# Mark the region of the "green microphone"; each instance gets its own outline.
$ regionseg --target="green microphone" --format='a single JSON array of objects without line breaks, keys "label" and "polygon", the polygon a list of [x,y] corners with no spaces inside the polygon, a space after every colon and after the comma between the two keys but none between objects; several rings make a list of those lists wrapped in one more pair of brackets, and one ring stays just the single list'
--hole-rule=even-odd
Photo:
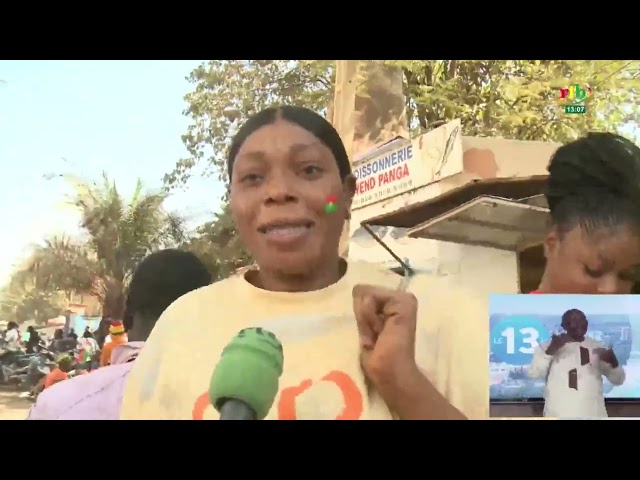
[{"label": "green microphone", "polygon": [[240,331],[223,350],[221,357],[213,372],[208,393],[212,404],[220,414],[220,420],[263,420],[271,408],[279,389],[279,378],[283,371],[284,356],[281,343],[274,334],[261,328],[248,328]]}]

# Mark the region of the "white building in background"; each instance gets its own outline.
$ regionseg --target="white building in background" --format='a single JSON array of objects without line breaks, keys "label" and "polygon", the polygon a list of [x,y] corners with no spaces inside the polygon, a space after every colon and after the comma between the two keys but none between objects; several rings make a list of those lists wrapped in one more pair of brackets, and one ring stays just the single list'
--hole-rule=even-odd
[{"label": "white building in background", "polygon": [[401,267],[390,253],[364,230],[363,223],[376,231],[385,245],[420,275],[445,277],[459,285],[468,286],[470,294],[485,304],[490,293],[514,293],[536,289],[544,264],[541,245],[547,228],[548,210],[542,192],[547,176],[546,168],[552,154],[560,145],[555,143],[519,141],[496,138],[462,137],[460,121],[455,120],[413,139],[398,138],[359,157],[353,166],[358,182],[350,226],[349,259],[374,262],[392,268]]}]

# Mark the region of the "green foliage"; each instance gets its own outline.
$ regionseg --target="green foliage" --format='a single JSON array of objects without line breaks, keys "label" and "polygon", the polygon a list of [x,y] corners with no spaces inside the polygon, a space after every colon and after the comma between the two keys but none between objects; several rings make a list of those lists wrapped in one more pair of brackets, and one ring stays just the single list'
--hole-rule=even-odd
[{"label": "green foliage", "polygon": [[[640,85],[640,61],[468,60],[382,60],[387,64],[402,68],[408,115],[414,132],[430,130],[452,119],[460,118],[465,136],[497,136],[524,140],[563,141],[575,138],[589,130],[616,130],[628,123],[637,121],[638,103],[635,94]],[[304,105],[323,114],[333,98],[334,61],[309,61],[247,60],[243,61],[215,60],[196,68],[189,77],[195,89],[184,98],[189,102],[185,114],[193,121],[183,139],[190,156],[179,161],[174,171],[164,177],[167,184],[172,185],[186,181],[193,166],[203,162],[223,179],[226,152],[237,125],[259,110],[275,104]],[[566,115],[556,102],[560,89],[574,83],[589,84],[594,90],[586,115]]]},{"label": "green foliage", "polygon": [[79,182],[71,177],[68,178],[75,185],[75,194],[70,200],[71,205],[81,212],[81,226],[88,234],[88,245],[102,265],[103,272],[120,282],[125,282],[135,267],[149,252],[159,248],[174,246],[184,240],[182,218],[163,210],[162,206],[168,195],[168,192],[143,192],[143,185],[139,179],[133,195],[128,203],[119,193],[115,184],[103,173],[102,185],[89,184],[84,181]]},{"label": "green foliage", "polygon": [[224,158],[236,125],[254,113],[272,105],[281,104],[304,105],[320,112],[328,107],[332,98],[334,69],[332,61],[291,61],[261,60],[239,61],[215,60],[196,68],[188,78],[196,88],[185,97],[189,106],[184,113],[192,119],[193,123],[182,138],[189,152],[189,157],[179,161],[174,171],[164,177],[169,185],[186,181],[190,169],[197,163],[203,161],[212,166],[221,179],[225,179]]},{"label": "green foliage", "polygon": [[[381,60],[402,69],[408,118],[413,135],[430,130],[452,119],[460,118],[464,135],[501,137],[528,140],[565,142],[592,130],[616,131],[625,125],[636,125],[639,101],[635,95],[639,85],[640,61],[462,60]],[[335,65],[333,61],[288,61],[268,60],[222,61],[214,60],[197,68],[188,76],[195,89],[186,96],[188,107],[185,113],[193,122],[182,139],[190,155],[177,163],[175,170],[164,177],[168,188],[187,181],[192,167],[200,163],[221,180],[226,180],[225,165],[227,150],[238,125],[254,113],[268,106],[286,104],[306,106],[324,114],[332,102]],[[200,229],[201,238],[190,240],[190,247],[209,263],[215,275],[224,275],[250,261],[236,238],[229,212],[226,207],[217,218]],[[589,84],[595,92],[588,101],[586,115],[566,115],[562,107],[558,105],[559,89],[575,83]]]},{"label": "green foliage", "polygon": [[252,260],[249,254],[239,240],[235,226],[230,214],[228,204],[223,209],[213,221],[206,223],[198,228],[196,236],[183,244],[183,248],[194,253],[205,263],[212,274],[214,280],[224,279],[239,268],[251,264]]},{"label": "green foliage", "polygon": [[16,321],[20,323],[30,320],[34,320],[39,324],[44,325],[48,319],[56,317],[63,311],[66,302],[63,293],[50,291],[49,289],[38,287],[24,275],[16,274],[10,283],[4,287],[0,293],[0,319],[4,321]]},{"label": "green foliage", "polygon": [[[639,86],[640,61],[501,61],[387,61],[403,69],[408,110],[413,130],[430,130],[451,119],[460,118],[465,136],[492,136],[526,140],[567,142],[591,130],[615,131],[626,124],[637,121],[638,103],[635,94]],[[559,89],[577,83],[581,85],[589,84],[593,89],[593,95],[587,102],[587,113],[583,115],[566,115],[558,103]]]},{"label": "green foliage", "polygon": [[23,268],[17,271],[12,278],[13,282],[27,283],[32,282],[34,288],[45,292],[92,292],[94,284],[94,278],[100,266],[86,245],[63,236],[46,239],[43,245],[37,245],[33,247],[32,252]]},{"label": "green foliage", "polygon": [[[43,246],[35,246],[25,265],[14,273],[11,284],[31,284],[36,291],[52,294],[62,293],[67,297],[72,293],[87,293],[99,299],[103,306],[103,313],[117,316],[122,313],[126,287],[136,266],[150,252],[158,249],[177,246],[186,240],[182,218],[163,210],[163,202],[168,197],[168,192],[144,192],[142,183],[138,181],[134,194],[128,202],[120,195],[115,184],[104,174],[100,185],[69,175],[62,176],[74,187],[74,193],[69,200],[70,205],[81,213],[80,225],[84,234],[81,239],[73,240],[65,237],[48,239]],[[25,298],[29,295],[28,291],[22,291]]]}]

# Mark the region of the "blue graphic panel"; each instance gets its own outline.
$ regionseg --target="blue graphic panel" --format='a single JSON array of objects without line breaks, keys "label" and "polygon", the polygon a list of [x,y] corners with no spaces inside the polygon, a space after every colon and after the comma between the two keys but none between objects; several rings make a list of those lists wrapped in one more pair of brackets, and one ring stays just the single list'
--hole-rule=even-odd
[{"label": "blue graphic panel", "polygon": [[539,344],[550,340],[550,333],[544,324],[534,316],[528,315],[511,315],[502,319],[495,324],[491,330],[491,350],[494,355],[495,361],[499,363],[505,363],[513,365],[528,365],[531,361],[533,356],[534,350]]},{"label": "blue graphic panel", "polygon": [[617,296],[557,295],[492,295],[490,299],[489,339],[490,343],[490,400],[518,400],[544,397],[545,378],[530,379],[528,375],[528,369],[533,357],[533,351],[540,344],[549,341],[552,333],[559,333],[562,314],[570,309],[577,308],[584,312],[589,322],[587,336],[601,343],[603,347],[612,347],[620,364],[625,368],[626,380],[622,386],[613,386],[603,377],[603,388],[606,398],[635,399],[640,397],[640,349],[633,344],[634,333],[640,340],[640,295]]}]

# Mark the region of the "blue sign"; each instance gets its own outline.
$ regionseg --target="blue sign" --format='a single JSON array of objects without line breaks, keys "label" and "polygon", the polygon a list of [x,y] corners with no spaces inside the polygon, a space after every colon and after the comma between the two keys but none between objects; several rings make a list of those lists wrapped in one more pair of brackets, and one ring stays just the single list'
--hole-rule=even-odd
[{"label": "blue sign", "polygon": [[550,334],[544,323],[529,315],[511,315],[498,322],[491,330],[491,351],[494,356],[493,361],[497,363],[507,363],[513,365],[521,366],[530,364],[532,360],[534,351],[539,344],[550,340]]}]

